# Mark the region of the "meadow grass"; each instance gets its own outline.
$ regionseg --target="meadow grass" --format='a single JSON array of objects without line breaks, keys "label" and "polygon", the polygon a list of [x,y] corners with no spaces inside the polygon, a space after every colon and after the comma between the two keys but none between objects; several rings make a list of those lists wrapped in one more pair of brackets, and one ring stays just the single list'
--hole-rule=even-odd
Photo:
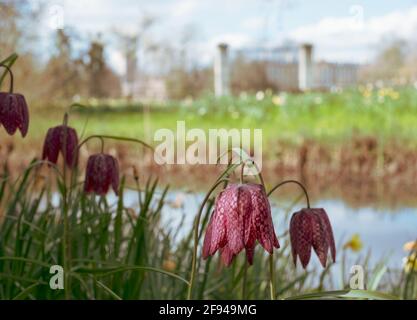
[{"label": "meadow grass", "polygon": [[[209,95],[196,100],[187,100],[162,104],[152,104],[148,106],[149,112],[148,116],[144,116],[144,105],[118,101],[113,102],[103,101],[84,101],[88,108],[72,115],[71,125],[81,132],[87,119],[86,134],[110,134],[133,137],[146,137],[151,140],[155,131],[161,128],[176,130],[176,121],[185,120],[187,128],[200,128],[206,131],[211,128],[262,128],[265,147],[277,141],[284,141],[289,144],[299,144],[306,139],[333,145],[342,144],[356,135],[375,137],[378,141],[385,142],[391,140],[399,141],[414,147],[417,142],[417,90],[413,87],[398,89],[387,88],[375,89],[364,88],[347,90],[343,92],[329,93],[314,92],[301,94],[274,94],[270,92],[261,92],[255,95],[242,95],[234,97],[215,98]],[[32,112],[28,143],[42,139],[47,129],[62,119],[62,109],[49,107]]]}]

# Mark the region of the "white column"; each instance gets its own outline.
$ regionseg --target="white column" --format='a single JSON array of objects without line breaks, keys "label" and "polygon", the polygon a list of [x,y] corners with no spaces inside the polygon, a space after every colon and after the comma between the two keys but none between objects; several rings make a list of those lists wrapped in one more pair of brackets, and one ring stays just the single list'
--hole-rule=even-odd
[{"label": "white column", "polygon": [[228,54],[228,44],[222,43],[217,46],[217,50],[214,63],[214,85],[215,93],[216,97],[228,95],[230,92],[230,82]]},{"label": "white column", "polygon": [[313,64],[312,57],[313,45],[305,43],[301,45],[299,50],[298,73],[298,81],[299,89],[303,91],[306,90],[312,89],[313,85]]}]

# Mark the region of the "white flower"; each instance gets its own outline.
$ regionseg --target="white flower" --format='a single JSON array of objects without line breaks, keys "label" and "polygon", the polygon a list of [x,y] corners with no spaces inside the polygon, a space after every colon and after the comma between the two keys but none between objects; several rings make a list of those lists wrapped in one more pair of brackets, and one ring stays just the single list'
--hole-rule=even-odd
[{"label": "white flower", "polygon": [[265,93],[262,91],[258,91],[256,94],[256,99],[259,101],[263,100],[265,96]]}]

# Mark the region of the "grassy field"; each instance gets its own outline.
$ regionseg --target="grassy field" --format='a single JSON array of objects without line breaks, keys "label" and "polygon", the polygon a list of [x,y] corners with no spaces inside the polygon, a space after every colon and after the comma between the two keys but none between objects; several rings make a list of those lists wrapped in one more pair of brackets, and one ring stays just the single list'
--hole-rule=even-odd
[{"label": "grassy field", "polygon": [[[226,97],[219,99],[209,96],[194,101],[189,100],[149,106],[150,113],[145,120],[143,105],[136,105],[121,101],[84,101],[91,112],[74,113],[69,123],[81,132],[88,117],[87,133],[124,135],[137,138],[146,136],[145,129],[149,127],[148,137],[152,139],[154,131],[160,128],[176,129],[176,120],[186,120],[186,128],[201,128],[207,130],[211,128],[262,128],[265,143],[281,140],[296,144],[305,139],[310,139],[324,143],[342,143],[354,135],[374,136],[379,140],[393,139],[412,144],[417,143],[417,90],[413,87],[398,89],[388,88],[374,89],[364,87],[357,90],[349,90],[344,92],[328,93],[284,94],[275,95],[270,92],[259,92],[255,95],[242,94],[238,97]],[[31,114],[31,124],[28,139],[36,140],[41,139],[48,128],[62,121],[62,108],[44,108],[34,110]]]}]

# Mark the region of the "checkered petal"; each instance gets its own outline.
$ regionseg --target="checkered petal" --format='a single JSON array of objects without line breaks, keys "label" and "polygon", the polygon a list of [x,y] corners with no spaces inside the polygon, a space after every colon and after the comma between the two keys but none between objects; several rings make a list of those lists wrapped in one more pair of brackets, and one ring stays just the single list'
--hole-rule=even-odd
[{"label": "checkered petal", "polygon": [[[293,254],[299,257],[302,265],[304,269],[305,269],[309,262],[311,257],[311,251],[313,235],[313,231],[312,226],[313,218],[311,214],[304,209],[292,215],[290,226],[290,236]],[[293,256],[293,259],[296,260],[296,257]]]},{"label": "checkered petal", "polygon": [[326,212],[324,209],[320,208],[321,209],[315,209],[317,210],[317,214],[321,219],[324,226],[327,242],[330,248],[331,255],[333,262],[336,262],[336,249],[334,237],[332,227],[330,221]]},{"label": "checkered petal", "polygon": [[244,247],[244,239],[245,235],[244,224],[244,216],[250,213],[247,211],[250,207],[250,203],[248,200],[249,194],[242,186],[238,185],[230,185],[224,192],[223,199],[228,205],[228,212],[226,215],[226,234],[227,238],[228,246],[232,253],[235,255],[242,251]]},{"label": "checkered petal", "polygon": [[272,219],[271,210],[269,202],[263,186],[252,184],[250,190],[251,194],[252,206],[253,210],[252,217],[252,222],[255,228],[256,232],[256,237],[258,241],[265,250],[271,254],[273,251],[273,247],[279,248],[279,244],[276,238],[273,224]]},{"label": "checkered petal", "polygon": [[0,102],[1,100],[0,109],[0,121],[9,135],[13,135],[16,131],[18,127],[21,123],[21,116],[18,105],[19,105],[17,95],[8,93],[0,92],[1,97]]},{"label": "checkered petal", "polygon": [[[66,164],[71,168],[76,166],[78,161],[78,149],[77,151],[78,145],[78,139],[77,135],[76,130],[70,127],[59,126],[62,133],[61,136],[61,151],[63,155],[64,153],[64,145],[66,148],[65,147]],[[64,141],[65,135],[65,131],[66,133],[66,141]]]},{"label": "checkered petal", "polygon": [[216,201],[215,208],[213,215],[211,242],[210,246],[209,255],[213,255],[217,250],[226,245],[227,242],[226,237],[226,204],[223,198],[223,191],[218,196]]},{"label": "checkered petal", "polygon": [[222,248],[220,250],[221,257],[223,262],[226,267],[230,266],[235,256],[235,253],[234,255],[227,244]]},{"label": "checkered petal", "polygon": [[213,226],[213,214],[211,214],[210,219],[207,225],[205,236],[203,244],[203,248],[202,253],[203,259],[207,259],[210,255],[210,253],[209,255],[212,238]]},{"label": "checkered petal", "polygon": [[105,195],[108,191],[111,184],[115,188],[118,184],[118,169],[116,172],[116,167],[117,161],[112,156],[100,153],[90,156],[87,164],[85,182],[84,187],[85,192],[88,193],[93,192],[99,195]]},{"label": "checkered petal", "polygon": [[57,163],[59,152],[65,157],[65,162],[67,166],[71,168],[75,167],[78,161],[77,159],[78,151],[78,139],[77,135],[76,130],[70,127],[62,125],[60,125],[49,129],[45,138],[44,142],[42,158],[45,159],[55,164]]},{"label": "checkered petal", "polygon": [[48,129],[44,142],[43,148],[42,159],[46,159],[50,162],[56,164],[57,162],[58,156],[60,149],[60,136],[58,131],[56,127]]},{"label": "checkered petal", "polygon": [[118,195],[119,187],[119,168],[117,160],[113,157],[108,157],[108,166],[110,167],[111,183],[113,190],[114,191],[116,195]]},{"label": "checkered petal", "polygon": [[20,120],[18,124],[18,127],[21,133],[22,137],[24,137],[27,135],[29,124],[29,116],[28,107],[25,99],[23,95],[19,94],[16,94],[18,102],[17,107],[18,105],[18,111]]},{"label": "checkered petal", "polygon": [[92,174],[94,165],[95,157],[90,156],[88,159],[86,169],[86,174],[84,184],[84,190],[86,193],[90,193],[94,191],[94,179]]},{"label": "checkered petal", "polygon": [[312,245],[317,255],[322,266],[326,268],[327,257],[329,246],[325,223],[317,211],[320,209],[311,209],[312,213],[311,215],[312,219]]},{"label": "checkered petal", "polygon": [[324,209],[308,208],[295,213],[293,215],[290,222],[290,238],[294,263],[296,264],[296,257],[299,256],[303,267],[305,269],[310,260],[311,254],[311,248],[313,248],[317,255],[322,266],[325,267],[327,262],[327,257],[329,248],[334,262],[335,260],[336,252],[333,234],[330,222]]},{"label": "checkered petal", "polygon": [[206,258],[219,250],[223,261],[226,265],[230,265],[234,257],[245,248],[248,263],[253,264],[254,251],[257,240],[268,252],[272,253],[273,247],[279,247],[278,239],[276,237],[273,226],[270,205],[264,189],[262,185],[254,184],[229,184],[218,196],[216,200],[214,212],[211,217],[206,232],[203,247],[203,258]]}]

